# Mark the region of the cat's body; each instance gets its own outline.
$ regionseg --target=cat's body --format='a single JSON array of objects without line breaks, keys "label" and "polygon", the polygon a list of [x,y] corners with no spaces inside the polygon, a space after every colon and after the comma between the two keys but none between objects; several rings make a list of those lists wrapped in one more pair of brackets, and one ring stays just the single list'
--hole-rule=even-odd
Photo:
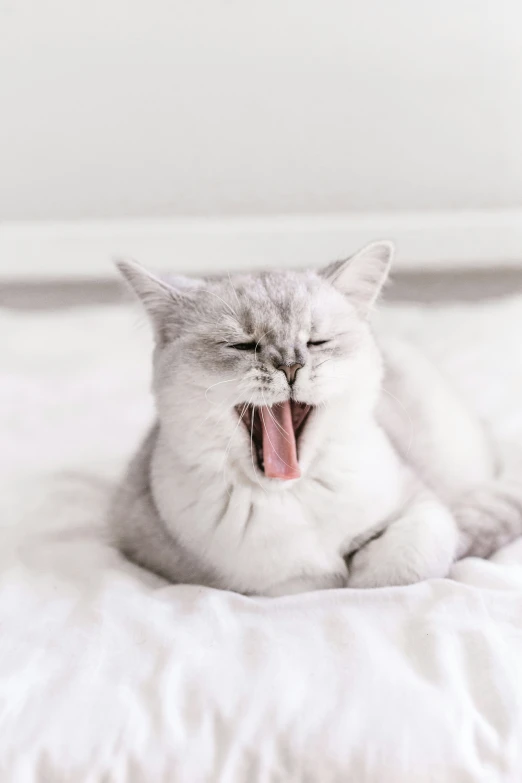
[{"label": "cat's body", "polygon": [[153,318],[157,342],[154,386],[159,420],[139,450],[117,495],[111,518],[118,546],[131,559],[172,581],[204,584],[250,594],[277,595],[331,587],[403,584],[446,574],[457,556],[481,547],[483,554],[522,531],[522,515],[516,490],[500,522],[472,494],[489,486],[489,500],[497,494],[494,460],[482,428],[446,386],[435,370],[409,347],[387,339],[374,340],[366,317],[388,271],[390,248],[385,242],[371,246],[348,263],[331,265],[324,273],[276,273],[208,283],[177,280],[172,287],[151,278],[134,265],[122,265],[122,270]]}]

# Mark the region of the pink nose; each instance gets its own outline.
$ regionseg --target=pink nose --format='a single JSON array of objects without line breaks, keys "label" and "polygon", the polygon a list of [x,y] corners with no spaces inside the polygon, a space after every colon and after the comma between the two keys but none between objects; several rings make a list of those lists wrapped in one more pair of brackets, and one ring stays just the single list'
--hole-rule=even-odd
[{"label": "pink nose", "polygon": [[299,369],[301,369],[303,365],[298,363],[295,363],[291,365],[280,365],[276,368],[284,372],[287,378],[289,385],[292,386],[295,381],[296,375]]}]

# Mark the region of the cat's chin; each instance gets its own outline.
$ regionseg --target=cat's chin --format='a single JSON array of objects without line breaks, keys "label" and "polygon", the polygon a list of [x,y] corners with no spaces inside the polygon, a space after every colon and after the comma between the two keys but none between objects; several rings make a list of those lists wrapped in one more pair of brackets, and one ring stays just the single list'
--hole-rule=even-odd
[{"label": "cat's chin", "polygon": [[300,478],[299,451],[300,438],[314,410],[313,406],[292,399],[269,406],[256,406],[249,404],[235,406],[240,422],[246,430],[250,443],[252,457],[257,463],[257,468],[267,480],[292,481]]}]

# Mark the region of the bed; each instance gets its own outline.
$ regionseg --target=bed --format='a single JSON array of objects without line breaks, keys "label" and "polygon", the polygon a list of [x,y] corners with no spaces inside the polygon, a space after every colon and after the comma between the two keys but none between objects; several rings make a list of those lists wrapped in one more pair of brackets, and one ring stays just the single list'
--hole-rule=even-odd
[{"label": "bed", "polygon": [[[103,518],[114,483],[151,417],[148,329],[136,311],[123,305],[66,310],[53,313],[1,312],[0,453],[0,780],[12,783],[295,783],[474,783],[522,780],[522,542],[515,542],[487,562],[469,559],[455,565],[450,579],[374,591],[336,590],[278,599],[256,599],[194,586],[171,586],[123,560],[109,545]],[[515,297],[500,301],[431,307],[393,306],[382,312],[383,324],[421,344],[468,397],[506,448],[522,440],[522,299]]]}]

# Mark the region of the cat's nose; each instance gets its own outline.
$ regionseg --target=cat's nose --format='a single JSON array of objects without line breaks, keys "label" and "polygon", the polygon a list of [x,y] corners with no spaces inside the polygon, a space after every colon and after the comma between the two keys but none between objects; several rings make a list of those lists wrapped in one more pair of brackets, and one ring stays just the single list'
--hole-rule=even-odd
[{"label": "cat's nose", "polygon": [[303,365],[299,363],[293,363],[295,364],[288,365],[282,364],[277,367],[277,369],[283,371],[287,378],[289,385],[292,386],[295,381],[296,375],[299,369],[301,369]]}]

